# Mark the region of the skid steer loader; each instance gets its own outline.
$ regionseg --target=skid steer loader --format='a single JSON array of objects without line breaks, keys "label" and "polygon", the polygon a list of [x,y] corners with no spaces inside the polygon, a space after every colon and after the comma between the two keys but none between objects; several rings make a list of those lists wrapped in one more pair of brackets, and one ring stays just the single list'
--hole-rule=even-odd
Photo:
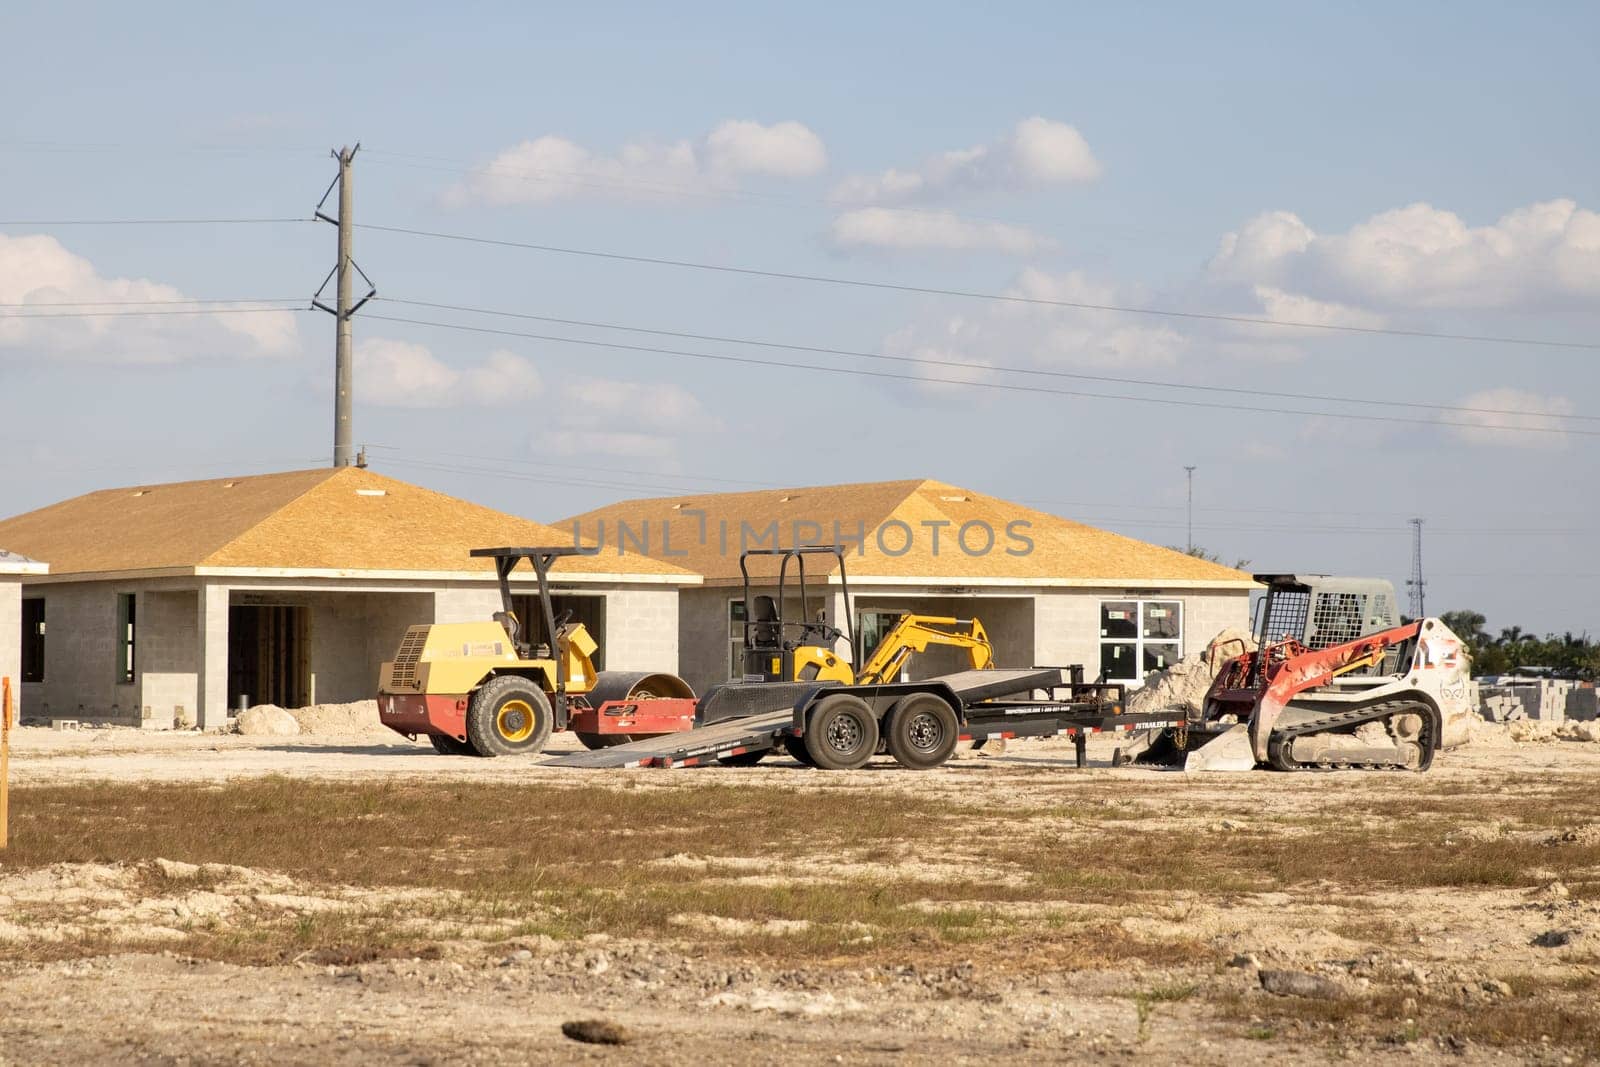
[{"label": "skid steer loader", "polygon": [[1169,735],[1168,757],[1182,756],[1186,770],[1245,770],[1260,766],[1284,770],[1313,768],[1428,769],[1436,752],[1463,743],[1471,715],[1468,656],[1460,639],[1435,617],[1399,624],[1392,585],[1384,580],[1311,575],[1263,574],[1254,577],[1268,588],[1257,608],[1255,631],[1259,647],[1223,662],[1199,710],[1189,714],[1186,727]]}]

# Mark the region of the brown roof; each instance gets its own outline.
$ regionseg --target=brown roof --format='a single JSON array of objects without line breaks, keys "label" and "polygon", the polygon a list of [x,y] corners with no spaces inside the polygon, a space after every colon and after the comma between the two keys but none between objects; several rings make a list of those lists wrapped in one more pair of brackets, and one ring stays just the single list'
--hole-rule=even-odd
[{"label": "brown roof", "polygon": [[[701,573],[709,584],[738,579],[742,528],[748,548],[774,544],[770,526],[775,520],[778,543],[850,541],[865,534],[863,551],[851,544],[846,566],[852,579],[929,579],[960,584],[1158,584],[1244,588],[1254,584],[1247,573],[970,490],[931,480],[900,481],[631,500],[592,511],[557,524],[569,530],[576,523],[584,538],[604,544],[603,555],[615,559],[619,543],[634,556],[640,531],[648,533],[647,553]],[[971,522],[966,541],[970,554],[956,541],[961,528]],[[994,548],[985,552],[986,529],[994,531]],[[752,563],[752,574],[774,572]],[[633,540],[621,539],[622,525],[631,532]],[[1023,536],[1033,543],[1025,552]]]},{"label": "brown roof", "polygon": [[[94,492],[0,522],[0,543],[49,562],[52,575],[155,571],[266,570],[352,572],[492,573],[492,562],[467,555],[475,547],[570,545],[571,529],[559,530],[358,468],[329,468],[246,477],[130,487]],[[619,557],[577,557],[560,560],[555,570],[569,575],[693,583],[695,575],[671,564],[641,556]]]}]

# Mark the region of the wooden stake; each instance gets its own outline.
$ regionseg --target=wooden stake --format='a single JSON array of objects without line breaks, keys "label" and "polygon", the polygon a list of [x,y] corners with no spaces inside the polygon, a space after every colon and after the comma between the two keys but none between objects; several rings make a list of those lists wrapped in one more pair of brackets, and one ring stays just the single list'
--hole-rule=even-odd
[{"label": "wooden stake", "polygon": [[9,740],[13,711],[11,678],[0,678],[0,849],[6,848],[8,843],[9,772]]}]

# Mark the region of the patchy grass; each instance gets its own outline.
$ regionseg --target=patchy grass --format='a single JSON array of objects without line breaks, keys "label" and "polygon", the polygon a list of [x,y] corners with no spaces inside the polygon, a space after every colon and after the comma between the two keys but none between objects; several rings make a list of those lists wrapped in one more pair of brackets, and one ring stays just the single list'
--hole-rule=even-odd
[{"label": "patchy grass", "polygon": [[[58,863],[141,863],[157,857],[281,872],[303,883],[406,890],[405,903],[298,915],[258,908],[226,924],[197,924],[175,948],[213,958],[262,963],[299,959],[336,963],[437,953],[440,942],[468,937],[494,942],[544,935],[567,941],[596,933],[674,941],[711,951],[782,960],[937,963],[972,957],[1004,971],[1076,970],[1142,964],[1206,968],[1219,952],[1197,936],[1135,937],[1116,923],[1127,910],[1199,893],[1222,901],[1255,892],[1313,887],[1318,894],[1536,885],[1554,871],[1582,895],[1600,882],[1600,844],[1547,844],[1540,835],[1443,843],[1453,830],[1482,820],[1482,799],[1408,778],[1360,778],[1370,796],[1331,778],[1336,794],[1321,812],[1276,816],[1241,798],[1195,813],[1180,807],[1190,786],[1097,781],[1093,792],[1050,783],[1029,806],[995,807],[887,789],[789,787],[685,775],[552,784],[418,782],[342,783],[265,778],[222,784],[30,786],[13,792],[12,847],[0,855],[0,872]],[[1535,795],[1497,794],[1494,818],[1509,827],[1542,829],[1555,809],[1573,820],[1600,809],[1600,797],[1544,781]],[[26,942],[31,955],[94,954],[133,946],[91,926],[75,939]],[[1383,919],[1352,919],[1335,932],[1375,944],[1397,943],[1409,928]],[[145,887],[157,898],[208,888],[216,878],[169,879],[149,867]],[[1137,993],[1141,1016],[1194,991],[1176,984]],[[1294,1010],[1273,1003],[1277,1016],[1259,1026],[1281,1035]],[[1212,832],[1208,822],[1225,817],[1244,820],[1239,831]],[[727,920],[714,927],[684,917]]]},{"label": "patchy grass", "polygon": [[1495,1047],[1600,1049],[1600,1020],[1591,1009],[1600,979],[1590,976],[1550,981],[1524,976],[1509,977],[1514,996],[1506,998],[1479,997],[1469,1001],[1442,992],[1428,993],[1407,989],[1387,989],[1338,1000],[1261,996],[1219,998],[1215,1005],[1224,1016],[1249,1021],[1245,1036],[1265,1040],[1288,1032],[1335,1031],[1343,1042],[1364,1039],[1393,1045],[1435,1040],[1449,1046],[1464,1040]]},{"label": "patchy grass", "polygon": [[[980,857],[963,866],[952,848],[978,819],[1003,822],[982,809],[890,793],[850,793],[694,783],[691,788],[641,789],[430,783],[349,784],[260,779],[225,785],[94,785],[17,790],[12,847],[2,857],[6,869],[62,863],[141,863],[158,857],[197,864],[223,864],[282,873],[308,885],[417,889],[401,916],[388,906],[287,917],[261,910],[252,921],[188,930],[185,952],[243,962],[358,960],[427,953],[429,922],[492,941],[544,935],[566,940],[597,933],[706,943],[757,955],[869,961],[910,950],[931,959],[979,954],[1008,967],[1073,969],[1131,960],[1190,962],[1209,956],[1199,945],[1181,940],[1147,943],[1127,935],[1096,912],[1090,921],[1051,924],[977,909],[975,902],[1037,897],[1043,881],[1030,893],[988,880],[996,865]],[[96,953],[112,948],[112,932],[92,931],[66,942],[33,942],[33,955]],[[142,872],[150,896],[213,888],[220,875],[170,879],[151,866]],[[846,864],[824,878],[748,880],[731,876],[810,862]],[[1015,877],[1036,881],[1056,860],[1047,848]],[[732,932],[708,933],[683,917],[730,919]],[[763,931],[773,920],[805,924],[776,935]],[[937,875],[918,873],[919,856],[941,864]]]}]

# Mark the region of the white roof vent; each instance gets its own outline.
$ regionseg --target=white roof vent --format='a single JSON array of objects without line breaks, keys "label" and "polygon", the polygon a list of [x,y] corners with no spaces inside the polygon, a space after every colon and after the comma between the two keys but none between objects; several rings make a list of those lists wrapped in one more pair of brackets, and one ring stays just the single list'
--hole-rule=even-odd
[{"label": "white roof vent", "polygon": [[387,496],[387,491],[382,489],[361,488],[356,490],[357,496],[372,497],[383,497]]}]

